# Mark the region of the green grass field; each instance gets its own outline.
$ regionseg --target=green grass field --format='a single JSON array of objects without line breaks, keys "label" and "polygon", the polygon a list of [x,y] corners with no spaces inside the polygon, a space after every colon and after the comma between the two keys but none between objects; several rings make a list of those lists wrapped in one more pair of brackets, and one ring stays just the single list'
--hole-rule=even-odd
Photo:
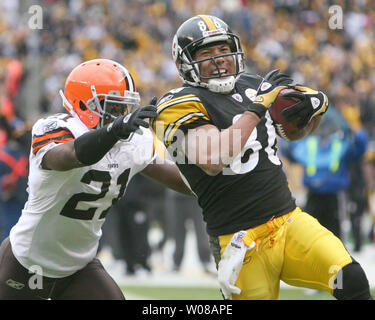
[{"label": "green grass field", "polygon": [[[146,299],[155,300],[223,300],[218,289],[212,288],[171,287],[145,287],[127,286],[126,288],[122,288],[125,296],[129,295],[128,299],[131,300],[133,296],[142,300]],[[311,295],[305,294],[305,290],[297,288],[295,289],[280,289],[280,300],[333,300],[334,298],[327,293],[321,292]],[[375,295],[375,290],[372,290],[372,294]]]}]

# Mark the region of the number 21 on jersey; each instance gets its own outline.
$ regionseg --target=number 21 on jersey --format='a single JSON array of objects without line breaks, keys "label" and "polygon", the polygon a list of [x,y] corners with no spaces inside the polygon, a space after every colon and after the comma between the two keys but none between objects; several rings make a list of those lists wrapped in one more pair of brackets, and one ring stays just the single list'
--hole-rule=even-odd
[{"label": "number 21 on jersey", "polygon": [[[82,220],[92,220],[98,207],[94,205],[88,209],[84,210],[77,209],[78,203],[82,201],[89,202],[93,202],[97,200],[101,199],[105,197],[109,189],[110,184],[112,180],[109,172],[105,171],[95,170],[93,169],[86,172],[80,181],[85,184],[89,184],[92,182],[101,182],[101,192],[97,194],[86,193],[84,192],[73,195],[67,202],[60,213],[62,215],[70,218]],[[109,210],[123,195],[125,191],[129,176],[130,169],[126,169],[117,179],[116,184],[120,186],[118,195],[112,199],[112,205],[104,210],[103,211],[98,219],[104,219]]]}]

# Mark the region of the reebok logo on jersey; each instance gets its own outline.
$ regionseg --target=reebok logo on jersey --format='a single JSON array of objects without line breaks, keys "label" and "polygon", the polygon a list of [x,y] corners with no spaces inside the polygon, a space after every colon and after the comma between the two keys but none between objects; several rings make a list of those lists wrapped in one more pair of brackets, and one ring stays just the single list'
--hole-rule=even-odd
[{"label": "reebok logo on jersey", "polygon": [[23,289],[25,285],[12,279],[8,279],[5,283],[9,286],[15,289],[19,290]]},{"label": "reebok logo on jersey", "polygon": [[48,123],[43,127],[44,134],[45,133],[55,130],[56,128],[57,130],[58,125],[57,121],[53,121]]}]

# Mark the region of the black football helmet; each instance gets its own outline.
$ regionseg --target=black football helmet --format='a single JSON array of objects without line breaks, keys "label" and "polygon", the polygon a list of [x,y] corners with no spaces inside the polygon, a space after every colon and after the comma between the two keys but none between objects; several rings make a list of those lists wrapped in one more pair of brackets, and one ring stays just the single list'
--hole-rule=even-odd
[{"label": "black football helmet", "polygon": [[[222,93],[230,92],[233,88],[238,75],[244,71],[244,56],[239,37],[232,33],[228,25],[223,21],[217,17],[206,15],[199,15],[189,19],[182,24],[177,31],[174,37],[172,47],[172,55],[178,67],[179,73],[185,82],[193,86],[199,86],[207,88],[212,91]],[[235,73],[222,75],[219,71],[217,75],[210,77],[203,77],[200,73],[198,64],[211,58],[214,62],[216,57],[229,56],[233,56],[236,68]],[[231,53],[227,54],[216,55],[202,60],[193,60],[194,54],[199,48],[221,42],[228,43],[231,49]],[[202,79],[209,79],[208,83],[202,82]]]}]

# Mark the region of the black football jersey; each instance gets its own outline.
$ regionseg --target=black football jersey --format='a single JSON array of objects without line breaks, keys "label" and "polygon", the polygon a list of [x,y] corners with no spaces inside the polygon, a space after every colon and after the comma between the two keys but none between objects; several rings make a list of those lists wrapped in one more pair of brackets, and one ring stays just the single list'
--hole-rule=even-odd
[{"label": "black football jersey", "polygon": [[188,161],[181,152],[178,142],[187,131],[206,124],[212,124],[220,130],[224,130],[233,124],[242,114],[252,102],[262,78],[254,75],[242,74],[238,80],[233,92],[226,95],[212,92],[203,88],[187,86],[171,90],[158,101],[158,116],[153,123],[153,127],[159,139],[163,142],[171,156],[177,164],[182,174],[198,198],[199,204],[203,210],[204,220],[206,221],[208,234],[214,236],[232,233],[262,224],[274,216],[279,216],[291,211],[295,208],[295,200],[291,195],[281,162],[277,155],[277,142],[275,129],[268,113],[261,120],[251,134],[241,153],[219,174],[211,177],[195,164]]}]

